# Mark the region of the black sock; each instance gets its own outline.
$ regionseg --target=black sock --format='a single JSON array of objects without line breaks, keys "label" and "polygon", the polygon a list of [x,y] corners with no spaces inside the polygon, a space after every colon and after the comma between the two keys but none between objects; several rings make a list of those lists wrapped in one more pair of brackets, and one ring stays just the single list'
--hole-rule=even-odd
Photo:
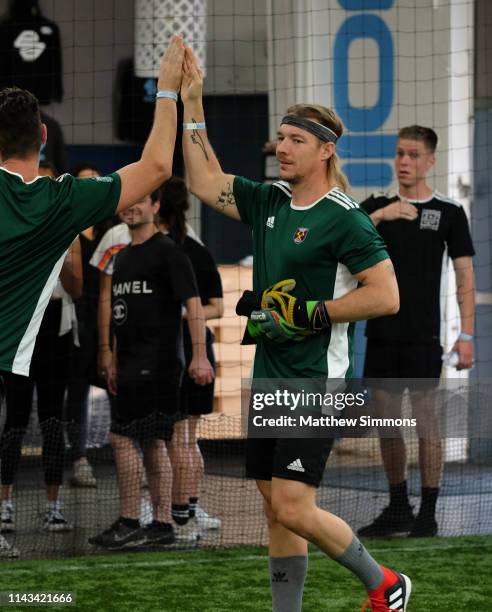
[{"label": "black sock", "polygon": [[439,488],[427,487],[422,487],[421,492],[421,504],[419,514],[420,515],[428,517],[435,517],[435,512],[436,504],[439,492]]},{"label": "black sock", "polygon": [[390,507],[397,509],[406,509],[410,506],[408,497],[407,484],[406,480],[396,485],[390,485]]},{"label": "black sock", "polygon": [[190,518],[191,518],[195,517],[196,513],[196,508],[198,504],[198,497],[190,497],[189,500],[189,514]]},{"label": "black sock", "polygon": [[189,504],[172,504],[172,516],[175,522],[179,525],[185,525],[188,521],[190,516],[189,511]]},{"label": "black sock", "polygon": [[140,524],[138,519],[134,519],[126,517],[120,516],[120,521],[125,525],[129,527],[136,528],[138,528]]}]

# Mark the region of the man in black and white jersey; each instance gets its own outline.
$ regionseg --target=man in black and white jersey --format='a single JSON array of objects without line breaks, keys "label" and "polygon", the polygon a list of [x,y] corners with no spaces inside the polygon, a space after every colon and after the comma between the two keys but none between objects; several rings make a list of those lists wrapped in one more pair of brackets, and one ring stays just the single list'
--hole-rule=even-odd
[{"label": "man in black and white jersey", "polygon": [[[111,549],[133,547],[144,544],[171,544],[175,538],[171,517],[172,470],[165,442],[171,441],[175,417],[179,407],[179,387],[183,370],[181,329],[182,305],[186,305],[193,355],[187,372],[197,384],[205,385],[213,380],[214,374],[206,355],[204,315],[194,274],[188,257],[171,239],[160,232],[153,221],[159,207],[158,199],[147,196],[127,211],[125,219],[130,231],[131,242],[116,257],[112,279],[112,326],[114,337],[112,363],[107,372],[107,381],[110,392],[116,395],[116,405],[112,415],[110,440],[114,452],[120,492],[120,516],[108,529],[89,541],[94,544]],[[153,523],[140,529],[140,458],[136,442],[141,447],[153,508]]]},{"label": "man in black and white jersey", "polygon": [[156,188],[170,176],[176,133],[176,108],[177,92],[180,86],[184,47],[181,37],[173,36],[162,62],[158,82],[155,118],[152,130],[139,160],[120,169],[108,176],[80,179],[64,174],[55,181],[39,175],[40,148],[47,140],[47,128],[41,121],[38,101],[30,92],[16,88],[8,88],[0,91],[0,266],[0,371],[28,377],[32,351],[44,310],[54,287],[66,253],[72,242],[82,230],[129,207]]},{"label": "man in black and white jersey", "polygon": [[461,331],[452,350],[458,354],[457,370],[467,369],[472,367],[475,296],[472,258],[474,251],[467,218],[462,205],[431,189],[427,181],[427,174],[434,165],[437,136],[433,129],[415,125],[400,129],[396,152],[395,167],[399,190],[395,195],[373,195],[361,204],[369,214],[385,242],[394,266],[400,293],[400,309],[397,315],[369,320],[365,331],[368,339],[364,374],[367,379],[393,379],[390,386],[389,381],[370,382],[375,388],[373,394],[377,411],[386,416],[400,416],[403,389],[409,387],[413,413],[417,421],[422,494],[420,509],[415,519],[408,499],[406,475],[406,454],[404,441],[398,431],[395,438],[380,438],[381,451],[390,489],[390,504],[374,522],[358,531],[360,536],[379,537],[409,533],[415,537],[433,536],[438,532],[435,511],[442,470],[442,451],[434,409],[432,388],[438,385],[442,364],[442,349],[440,341],[440,291],[442,264],[446,251],[455,268]]},{"label": "man in black and white jersey", "polygon": [[[39,173],[40,149],[47,141],[47,127],[41,120],[38,100],[28,91],[13,87],[0,90],[0,360],[0,374],[7,388],[15,388],[18,382],[15,377],[29,377],[31,359],[44,312],[55,287],[67,252],[75,238],[84,229],[129,207],[170,177],[176,133],[176,100],[181,81],[184,46],[181,36],[173,36],[161,63],[154,123],[140,159],[108,176],[83,179],[64,174],[55,181]],[[0,557],[6,548],[0,538]]]}]

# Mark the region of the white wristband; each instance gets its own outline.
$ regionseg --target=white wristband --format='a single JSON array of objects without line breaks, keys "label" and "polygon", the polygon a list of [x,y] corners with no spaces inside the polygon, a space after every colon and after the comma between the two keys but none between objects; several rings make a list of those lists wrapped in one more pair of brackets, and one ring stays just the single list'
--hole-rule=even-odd
[{"label": "white wristband", "polygon": [[177,93],[172,91],[158,91],[156,94],[156,99],[162,98],[166,98],[171,99],[177,102]]},{"label": "white wristband", "polygon": [[205,122],[194,122],[190,123],[183,123],[183,129],[185,130],[189,130],[206,129],[206,125]]},{"label": "white wristband", "polygon": [[461,341],[470,342],[468,341],[473,341],[474,337],[473,335],[468,334],[461,332],[459,335],[458,340]]}]

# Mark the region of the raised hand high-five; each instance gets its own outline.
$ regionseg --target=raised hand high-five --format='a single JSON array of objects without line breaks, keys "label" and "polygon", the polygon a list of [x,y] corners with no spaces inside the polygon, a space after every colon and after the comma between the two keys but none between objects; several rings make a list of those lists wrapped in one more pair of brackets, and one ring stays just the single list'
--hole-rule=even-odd
[{"label": "raised hand high-five", "polygon": [[158,83],[158,89],[161,91],[170,91],[179,92],[181,85],[183,70],[183,66],[185,51],[185,46],[182,35],[173,35],[167,48],[162,58],[159,72]]},{"label": "raised hand high-five", "polygon": [[203,91],[203,74],[198,61],[193,51],[190,47],[186,47],[184,55],[183,72],[181,87],[181,98],[184,103],[199,99],[202,95]]}]

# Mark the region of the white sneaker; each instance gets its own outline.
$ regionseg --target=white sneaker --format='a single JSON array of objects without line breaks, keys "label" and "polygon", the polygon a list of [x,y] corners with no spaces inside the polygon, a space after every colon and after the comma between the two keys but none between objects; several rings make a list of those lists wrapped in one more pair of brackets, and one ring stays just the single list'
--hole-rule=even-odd
[{"label": "white sneaker", "polygon": [[65,518],[59,506],[48,508],[43,521],[43,530],[51,532],[67,532],[73,530],[73,525],[69,524]]},{"label": "white sneaker", "polygon": [[12,545],[8,543],[4,536],[0,536],[0,558],[3,559],[11,558],[15,558],[19,557],[19,550]]},{"label": "white sneaker", "polygon": [[85,457],[73,463],[73,475],[70,482],[71,482],[72,486],[79,487],[86,487],[88,488],[97,486],[97,482],[95,477],[91,466]]},{"label": "white sneaker", "polygon": [[199,506],[196,507],[195,515],[199,529],[202,530],[217,530],[221,528],[221,519],[215,517],[211,517],[204,509]]},{"label": "white sneaker", "polygon": [[14,511],[13,503],[9,500],[3,500],[1,504],[1,515],[0,532],[3,533],[13,532],[15,530]]},{"label": "white sneaker", "polygon": [[197,543],[200,537],[199,531],[196,519],[190,518],[185,525],[179,525],[173,521],[174,532],[175,534],[175,539],[177,542],[188,543]]}]

